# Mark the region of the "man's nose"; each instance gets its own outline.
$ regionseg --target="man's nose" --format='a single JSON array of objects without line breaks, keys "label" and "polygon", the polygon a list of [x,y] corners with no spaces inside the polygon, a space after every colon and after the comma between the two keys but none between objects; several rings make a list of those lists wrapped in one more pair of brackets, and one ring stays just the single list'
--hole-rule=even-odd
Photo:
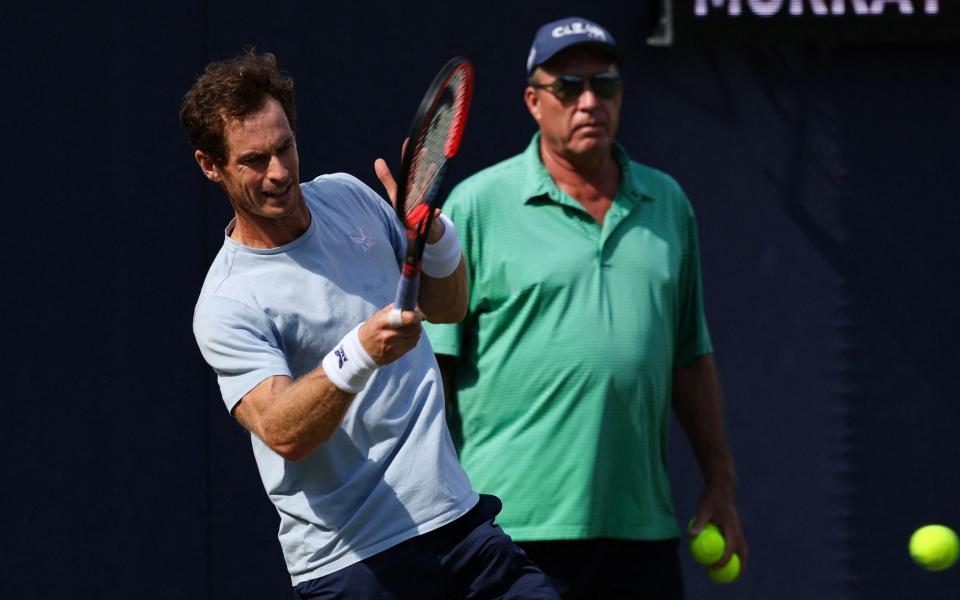
[{"label": "man's nose", "polygon": [[271,158],[268,166],[267,177],[272,180],[277,181],[283,181],[289,178],[290,174],[290,171],[278,156],[274,155]]},{"label": "man's nose", "polygon": [[581,109],[589,109],[594,107],[599,103],[596,95],[589,83],[585,82],[583,89],[577,99],[577,107]]}]

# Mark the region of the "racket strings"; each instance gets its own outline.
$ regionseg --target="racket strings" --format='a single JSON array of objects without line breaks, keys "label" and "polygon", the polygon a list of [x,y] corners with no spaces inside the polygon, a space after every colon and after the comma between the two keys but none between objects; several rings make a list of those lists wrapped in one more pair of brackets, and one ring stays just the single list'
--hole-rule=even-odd
[{"label": "racket strings", "polygon": [[472,67],[465,66],[456,71],[451,80],[450,88],[454,97],[454,104],[453,113],[451,117],[452,121],[444,150],[447,157],[451,157],[457,152],[467,116],[472,86],[470,74],[472,74]]},{"label": "racket strings", "polygon": [[439,106],[414,147],[415,155],[411,166],[408,192],[406,196],[405,209],[408,213],[419,204],[425,201],[425,197],[428,192],[435,177],[447,159],[446,146],[452,127],[454,111],[454,104],[450,101],[446,101]]}]

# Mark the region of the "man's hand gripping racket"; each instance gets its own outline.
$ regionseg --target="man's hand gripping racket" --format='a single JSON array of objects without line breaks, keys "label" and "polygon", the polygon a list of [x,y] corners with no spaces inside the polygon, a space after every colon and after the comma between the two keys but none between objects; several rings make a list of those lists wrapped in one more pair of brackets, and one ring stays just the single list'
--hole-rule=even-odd
[{"label": "man's hand gripping racket", "polygon": [[466,122],[472,94],[474,74],[473,67],[469,61],[459,57],[451,60],[443,67],[434,79],[420,104],[410,130],[403,154],[396,198],[394,203],[397,213],[407,232],[407,249],[397,290],[394,309],[390,312],[390,324],[396,327],[400,327],[402,311],[415,310],[419,288],[422,257],[428,234],[435,215],[443,199],[438,192],[447,166],[459,148]]}]

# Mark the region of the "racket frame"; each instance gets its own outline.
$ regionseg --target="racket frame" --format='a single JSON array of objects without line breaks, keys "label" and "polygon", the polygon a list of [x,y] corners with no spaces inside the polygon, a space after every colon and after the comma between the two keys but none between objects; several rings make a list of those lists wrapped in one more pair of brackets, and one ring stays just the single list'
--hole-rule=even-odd
[{"label": "racket frame", "polygon": [[[390,318],[398,324],[401,310],[414,310],[419,289],[421,262],[427,236],[433,221],[435,211],[443,203],[439,189],[449,163],[459,148],[471,102],[474,75],[472,62],[460,57],[456,57],[447,62],[434,78],[421,101],[409,131],[407,146],[402,159],[395,206],[397,214],[407,233],[407,249],[397,290],[394,313]],[[445,159],[433,175],[418,205],[408,214],[406,210],[407,189],[417,152],[415,144],[436,113],[437,108],[442,101],[452,79],[461,73],[465,80],[462,92],[455,100],[463,105],[454,110],[461,116],[453,119],[444,150]]]}]

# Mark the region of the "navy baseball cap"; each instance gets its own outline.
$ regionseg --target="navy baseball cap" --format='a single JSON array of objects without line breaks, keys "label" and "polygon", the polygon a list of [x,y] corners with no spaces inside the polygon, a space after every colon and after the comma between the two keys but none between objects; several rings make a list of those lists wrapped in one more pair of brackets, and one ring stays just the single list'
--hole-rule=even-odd
[{"label": "navy baseball cap", "polygon": [[527,75],[531,75],[535,68],[544,63],[561,51],[576,45],[590,45],[608,54],[619,62],[622,58],[622,51],[617,45],[612,35],[605,28],[590,20],[578,17],[569,17],[548,23],[539,28],[534,38],[527,61]]}]

